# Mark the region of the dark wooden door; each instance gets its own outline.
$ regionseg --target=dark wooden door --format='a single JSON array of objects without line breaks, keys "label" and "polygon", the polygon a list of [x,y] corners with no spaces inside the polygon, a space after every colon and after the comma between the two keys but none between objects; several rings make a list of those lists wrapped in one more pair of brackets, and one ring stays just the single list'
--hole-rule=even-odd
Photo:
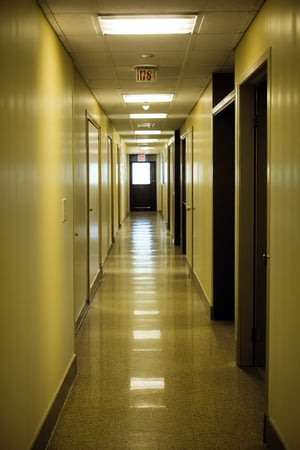
[{"label": "dark wooden door", "polygon": [[254,235],[254,328],[254,366],[265,367],[266,349],[266,298],[267,262],[268,258],[267,253],[267,81],[263,81],[255,90],[255,138],[254,161],[255,181],[254,185],[255,189],[254,208],[254,222],[255,226]]},{"label": "dark wooden door", "polygon": [[157,206],[156,197],[156,162],[152,161],[148,161],[146,162],[131,162],[130,167],[130,210],[133,211],[145,210],[156,211]]},{"label": "dark wooden door", "polygon": [[181,243],[182,253],[186,255],[186,142],[185,138],[182,139],[181,152]]}]

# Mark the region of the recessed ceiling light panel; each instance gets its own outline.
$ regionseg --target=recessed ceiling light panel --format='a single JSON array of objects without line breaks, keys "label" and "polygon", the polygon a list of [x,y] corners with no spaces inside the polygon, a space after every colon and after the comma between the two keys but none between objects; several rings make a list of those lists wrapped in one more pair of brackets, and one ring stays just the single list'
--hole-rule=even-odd
[{"label": "recessed ceiling light panel", "polygon": [[135,130],[134,133],[136,135],[159,135],[161,134],[161,130],[144,130],[146,131],[140,130]]},{"label": "recessed ceiling light panel", "polygon": [[101,29],[103,34],[122,35],[143,35],[166,34],[189,34],[193,33],[197,17],[196,15],[158,15],[156,16],[98,16]]},{"label": "recessed ceiling light panel", "polygon": [[131,119],[163,119],[167,117],[167,114],[165,113],[133,113],[129,115]]},{"label": "recessed ceiling light panel", "polygon": [[173,100],[174,94],[124,94],[123,97],[125,103],[159,103],[170,102]]}]

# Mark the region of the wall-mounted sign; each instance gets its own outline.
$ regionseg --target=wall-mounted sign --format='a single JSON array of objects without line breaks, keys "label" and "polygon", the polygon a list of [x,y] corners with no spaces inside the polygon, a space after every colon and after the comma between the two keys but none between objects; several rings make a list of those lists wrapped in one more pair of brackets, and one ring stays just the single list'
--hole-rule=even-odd
[{"label": "wall-mounted sign", "polygon": [[138,154],[137,157],[138,161],[146,161],[146,155],[144,154]]},{"label": "wall-mounted sign", "polygon": [[136,81],[139,82],[153,82],[157,81],[157,67],[153,66],[152,68],[151,66],[145,67],[138,66],[135,68],[136,72]]}]

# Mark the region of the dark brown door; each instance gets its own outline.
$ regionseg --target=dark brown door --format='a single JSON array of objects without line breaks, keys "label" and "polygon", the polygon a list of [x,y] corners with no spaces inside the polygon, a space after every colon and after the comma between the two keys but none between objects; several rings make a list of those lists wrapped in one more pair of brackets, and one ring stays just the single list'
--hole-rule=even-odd
[{"label": "dark brown door", "polygon": [[130,210],[133,211],[145,210],[156,211],[157,206],[156,203],[156,163],[153,161],[149,161],[147,162],[131,162],[130,167]]},{"label": "dark brown door", "polygon": [[181,243],[182,253],[186,255],[186,142],[185,138],[182,139],[181,148]]},{"label": "dark brown door", "polygon": [[254,221],[255,225],[254,236],[254,316],[254,366],[265,367],[266,338],[266,281],[267,259],[268,261],[267,248],[267,82],[265,81],[255,88],[255,150],[254,154],[255,188],[255,199]]}]

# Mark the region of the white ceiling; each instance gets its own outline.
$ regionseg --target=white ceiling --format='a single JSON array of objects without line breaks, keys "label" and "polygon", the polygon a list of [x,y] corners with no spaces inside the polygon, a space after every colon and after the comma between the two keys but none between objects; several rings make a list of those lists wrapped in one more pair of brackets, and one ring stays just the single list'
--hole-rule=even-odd
[{"label": "white ceiling", "polygon": [[[174,130],[179,128],[196,103],[211,78],[213,72],[233,72],[233,53],[234,49],[256,15],[265,0],[152,0],[146,3],[139,0],[37,0],[54,29],[72,58],[76,66],[114,126],[125,140],[133,140],[128,144],[130,152],[135,152],[140,148],[135,141],[134,130],[143,129],[141,120],[129,120],[129,113],[144,113],[142,106],[137,104],[125,104],[121,94],[166,93],[174,93],[173,103],[151,105],[149,112],[167,112],[167,119],[143,120],[151,123],[153,128],[163,130],[160,139],[168,139]],[[117,36],[102,35],[97,19],[97,15],[106,14],[167,14],[186,13],[191,13],[199,15],[195,33],[191,35]],[[158,65],[157,81],[149,83],[136,83],[134,65]],[[145,59],[141,56],[148,53],[153,54],[152,58]],[[158,141],[155,152],[162,146],[162,141]]]}]

